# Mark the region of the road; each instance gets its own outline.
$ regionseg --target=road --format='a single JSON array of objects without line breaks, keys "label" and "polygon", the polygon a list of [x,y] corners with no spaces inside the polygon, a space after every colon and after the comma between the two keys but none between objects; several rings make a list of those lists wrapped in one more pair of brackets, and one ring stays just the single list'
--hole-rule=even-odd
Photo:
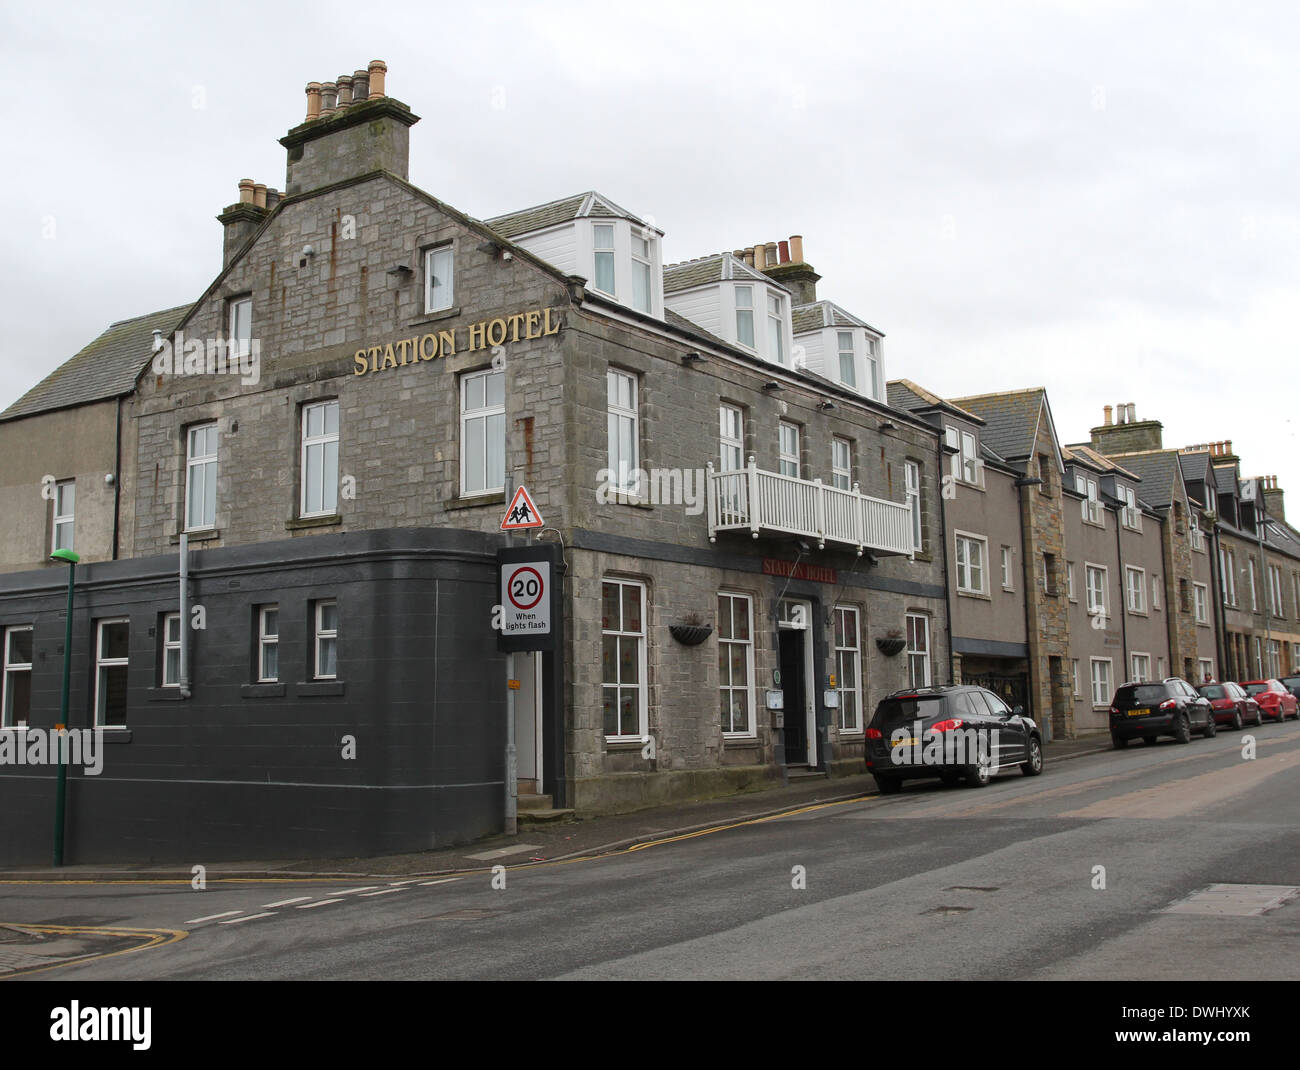
[{"label": "road", "polygon": [[[1007,772],[982,789],[911,782],[900,795],[828,805],[596,858],[507,869],[500,889],[488,871],[441,879],[209,883],[202,892],[183,884],[0,884],[0,923],[173,931],[148,950],[111,954],[26,975],[39,979],[622,979],[626,978],[869,979],[1300,979],[1300,898],[1286,898],[1300,887],[1300,723],[1227,732],[1183,746],[1168,742],[1049,764],[1041,778]],[[1258,741],[1254,759],[1242,757],[1247,735]],[[1241,886],[1184,902],[1214,885]]]}]

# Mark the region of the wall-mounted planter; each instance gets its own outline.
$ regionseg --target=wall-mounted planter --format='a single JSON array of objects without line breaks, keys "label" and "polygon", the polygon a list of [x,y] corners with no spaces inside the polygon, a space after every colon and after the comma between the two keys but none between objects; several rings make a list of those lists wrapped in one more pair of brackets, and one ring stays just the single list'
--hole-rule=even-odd
[{"label": "wall-mounted planter", "polygon": [[687,646],[695,646],[700,644],[711,634],[713,629],[711,625],[672,624],[669,628],[670,634],[679,642]]},{"label": "wall-mounted planter", "polygon": [[900,653],[904,648],[906,644],[906,639],[899,637],[882,637],[875,640],[878,649],[887,657],[893,657]]}]

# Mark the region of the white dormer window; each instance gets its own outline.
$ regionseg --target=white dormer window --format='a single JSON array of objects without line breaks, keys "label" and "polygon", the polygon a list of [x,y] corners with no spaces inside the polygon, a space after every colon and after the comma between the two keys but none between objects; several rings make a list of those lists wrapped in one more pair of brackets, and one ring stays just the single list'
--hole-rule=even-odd
[{"label": "white dormer window", "polygon": [[1135,491],[1129,487],[1119,486],[1117,489],[1119,497],[1124,504],[1121,513],[1121,520],[1124,527],[1134,530],[1141,530],[1141,516],[1136,504]]},{"label": "white dormer window", "polygon": [[1081,514],[1084,521],[1097,525],[1104,525],[1102,506],[1098,498],[1098,485],[1096,481],[1076,473],[1076,490],[1085,496],[1085,500],[1081,504]]},{"label": "white dormer window", "polygon": [[752,349],[756,348],[755,343],[753,299],[753,287],[749,285],[736,285],[735,290],[736,318],[736,333],[738,342]]},{"label": "white dormer window", "polygon": [[867,378],[869,384],[872,397],[878,400],[882,400],[880,385],[879,341],[867,334],[866,341]]},{"label": "white dormer window", "polygon": [[634,232],[631,239],[632,273],[632,306],[638,310],[647,313],[651,312],[651,253],[649,241]]},{"label": "white dormer window", "polygon": [[769,356],[781,364],[785,364],[784,329],[784,324],[782,312],[782,298],[775,294],[769,293],[767,298],[769,335]]},{"label": "white dormer window", "polygon": [[593,224],[594,274],[595,289],[611,296],[616,296],[615,277],[615,259],[614,226],[610,224]]},{"label": "white dormer window", "polygon": [[853,333],[849,331],[838,331],[838,351],[840,380],[845,385],[856,388],[856,379],[855,356]]},{"label": "white dormer window", "polygon": [[974,485],[981,485],[977,440],[973,433],[948,425],[945,429],[945,439],[947,444],[956,450],[951,456],[951,475],[956,480]]}]

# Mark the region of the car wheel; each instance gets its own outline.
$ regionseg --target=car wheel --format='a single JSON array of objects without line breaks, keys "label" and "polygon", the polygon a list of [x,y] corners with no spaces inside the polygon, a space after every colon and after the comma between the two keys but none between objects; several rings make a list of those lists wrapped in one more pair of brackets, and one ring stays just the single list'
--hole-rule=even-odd
[{"label": "car wheel", "polygon": [[980,755],[976,762],[965,767],[965,781],[967,786],[974,788],[986,786],[991,778],[991,764],[987,755]]},{"label": "car wheel", "polygon": [[1028,752],[1026,761],[1021,767],[1022,773],[1027,776],[1035,776],[1041,774],[1043,767],[1043,756],[1041,742],[1036,738],[1031,737],[1028,742]]},{"label": "car wheel", "polygon": [[1182,744],[1190,743],[1191,737],[1189,716],[1185,713],[1179,714],[1177,725],[1174,732],[1175,743]]},{"label": "car wheel", "polygon": [[902,785],[902,779],[899,777],[885,776],[886,777],[876,776],[876,782],[878,790],[881,795],[890,795],[900,793]]},{"label": "car wheel", "polygon": [[1214,738],[1217,734],[1217,723],[1212,710],[1207,717],[1207,724],[1202,734],[1205,739]]},{"label": "car wheel", "polygon": [[1113,734],[1111,735],[1113,748],[1117,750],[1124,749],[1127,745],[1129,739]]},{"label": "car wheel", "polygon": [[1257,709],[1255,718],[1253,725],[1257,727],[1263,727],[1263,715],[1262,710],[1258,706]]},{"label": "car wheel", "polygon": [[1232,729],[1240,731],[1243,726],[1243,719],[1240,710],[1234,709],[1233,718],[1231,724]]}]

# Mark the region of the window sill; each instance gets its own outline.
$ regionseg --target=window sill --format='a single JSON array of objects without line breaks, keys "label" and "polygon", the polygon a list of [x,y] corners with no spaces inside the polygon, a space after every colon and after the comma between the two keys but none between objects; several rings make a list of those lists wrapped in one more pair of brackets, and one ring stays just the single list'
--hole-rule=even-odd
[{"label": "window sill", "polygon": [[1126,612],[1131,616],[1144,617],[1144,618],[1149,616],[1148,612],[1144,610],[1137,610],[1129,607]]},{"label": "window sill", "polygon": [[454,306],[450,308],[424,313],[421,318],[408,322],[408,327],[417,327],[459,317],[461,313],[461,306]]},{"label": "window sill", "polygon": [[342,523],[341,514],[335,513],[328,515],[315,517],[295,518],[286,521],[285,528],[290,531],[325,527],[338,525]]},{"label": "window sill", "polygon": [[343,696],[345,692],[345,682],[341,680],[298,681],[295,685],[295,697],[330,697]]},{"label": "window sill", "polygon": [[152,702],[172,702],[185,701],[179,687],[154,687],[146,690],[146,700]]},{"label": "window sill", "polygon": [[240,689],[241,697],[246,698],[275,698],[284,697],[286,693],[286,683],[266,681],[254,684],[243,684]]},{"label": "window sill", "polygon": [[977,599],[987,601],[992,601],[991,595],[987,593],[978,591],[969,591],[958,589],[956,593],[959,597]]},{"label": "window sill", "polygon": [[451,499],[443,503],[445,509],[454,510],[496,505],[505,505],[506,497],[503,491],[474,495],[463,495],[457,498]]},{"label": "window sill", "polygon": [[[197,542],[214,540],[220,538],[221,534],[220,529],[210,528],[184,532],[188,537],[190,543]],[[178,545],[180,541],[180,536],[183,532],[177,532],[170,536],[169,541],[171,545]]]},{"label": "window sill", "polygon": [[605,736],[604,740],[607,751],[620,751],[639,750],[647,745],[650,741],[650,736],[638,737],[613,737]]},{"label": "window sill", "polygon": [[734,748],[756,748],[760,745],[757,736],[748,734],[737,734],[735,735],[724,732],[723,735],[724,746],[729,749]]}]

